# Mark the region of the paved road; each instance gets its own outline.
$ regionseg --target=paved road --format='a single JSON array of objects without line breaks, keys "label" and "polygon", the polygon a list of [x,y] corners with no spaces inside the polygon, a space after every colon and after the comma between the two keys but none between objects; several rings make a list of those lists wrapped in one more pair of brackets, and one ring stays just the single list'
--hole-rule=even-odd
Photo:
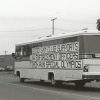
[{"label": "paved road", "polygon": [[59,87],[56,87],[52,86],[48,83],[41,83],[35,80],[36,81],[28,81],[24,83],[19,83],[18,78],[13,75],[12,73],[8,73],[0,72],[0,100],[100,100],[100,87],[99,89],[100,83],[96,83],[94,82],[91,84],[86,84],[86,86],[84,88],[80,89],[75,88],[75,86],[67,84],[68,85],[63,85]]}]

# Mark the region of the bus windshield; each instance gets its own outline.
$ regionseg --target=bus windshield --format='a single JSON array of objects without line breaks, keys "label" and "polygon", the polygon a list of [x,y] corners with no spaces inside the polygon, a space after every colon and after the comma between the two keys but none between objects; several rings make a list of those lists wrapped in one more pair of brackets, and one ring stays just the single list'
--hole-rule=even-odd
[{"label": "bus windshield", "polygon": [[29,58],[32,53],[31,47],[28,45],[22,45],[20,46],[16,46],[16,55],[17,59],[22,58]]},{"label": "bus windshield", "polygon": [[83,38],[83,45],[82,43],[83,47],[82,46],[83,50],[82,48],[82,54],[83,54],[89,57],[95,58],[97,54],[98,56],[99,54],[98,58],[100,55],[100,35],[84,35]]}]

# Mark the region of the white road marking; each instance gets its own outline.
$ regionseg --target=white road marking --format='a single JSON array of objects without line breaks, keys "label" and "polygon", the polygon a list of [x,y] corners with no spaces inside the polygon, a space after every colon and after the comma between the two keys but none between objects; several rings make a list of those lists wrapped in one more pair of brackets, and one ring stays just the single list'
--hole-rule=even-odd
[{"label": "white road marking", "polygon": [[53,90],[55,91],[51,90],[41,89],[39,88],[26,86],[24,85],[15,84],[11,83],[6,83],[0,82],[1,83],[15,86],[19,86],[31,89],[35,89],[37,91],[42,91],[46,92],[53,93],[66,96],[67,95],[71,96],[75,96],[87,98],[91,99],[100,100],[100,98],[96,97],[89,96],[81,95],[73,93],[69,94],[71,93],[62,92],[58,91]]}]

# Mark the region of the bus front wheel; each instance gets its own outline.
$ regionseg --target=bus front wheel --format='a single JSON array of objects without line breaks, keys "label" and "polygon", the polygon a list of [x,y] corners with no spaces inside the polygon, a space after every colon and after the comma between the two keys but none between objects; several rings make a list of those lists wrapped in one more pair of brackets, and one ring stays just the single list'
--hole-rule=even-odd
[{"label": "bus front wheel", "polygon": [[20,78],[20,82],[23,83],[25,82],[25,78]]},{"label": "bus front wheel", "polygon": [[55,82],[53,75],[51,78],[51,85],[55,85],[56,84],[56,80]]}]

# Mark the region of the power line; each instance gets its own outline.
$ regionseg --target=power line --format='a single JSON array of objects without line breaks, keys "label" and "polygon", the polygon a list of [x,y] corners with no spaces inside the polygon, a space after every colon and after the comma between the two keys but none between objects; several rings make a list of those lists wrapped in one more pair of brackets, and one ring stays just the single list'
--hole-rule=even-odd
[{"label": "power line", "polygon": [[[39,29],[27,30],[14,30],[4,31],[0,31],[1,32],[23,32],[32,31],[36,31],[47,30],[51,30],[51,28],[39,28]],[[56,28],[55,26],[55,30],[65,31],[69,32],[67,31],[72,31],[70,30],[63,29],[61,28]],[[53,30],[52,28],[52,34],[54,34],[54,26],[52,26]]]},{"label": "power line", "polygon": [[65,31],[68,32],[73,30],[69,30],[60,28],[55,28],[55,30]]},{"label": "power line", "polygon": [[28,30],[18,30],[12,31],[14,30],[4,31],[0,31],[1,32],[18,32],[31,31],[36,31],[43,30],[52,29],[50,28],[42,28],[38,29]]}]

